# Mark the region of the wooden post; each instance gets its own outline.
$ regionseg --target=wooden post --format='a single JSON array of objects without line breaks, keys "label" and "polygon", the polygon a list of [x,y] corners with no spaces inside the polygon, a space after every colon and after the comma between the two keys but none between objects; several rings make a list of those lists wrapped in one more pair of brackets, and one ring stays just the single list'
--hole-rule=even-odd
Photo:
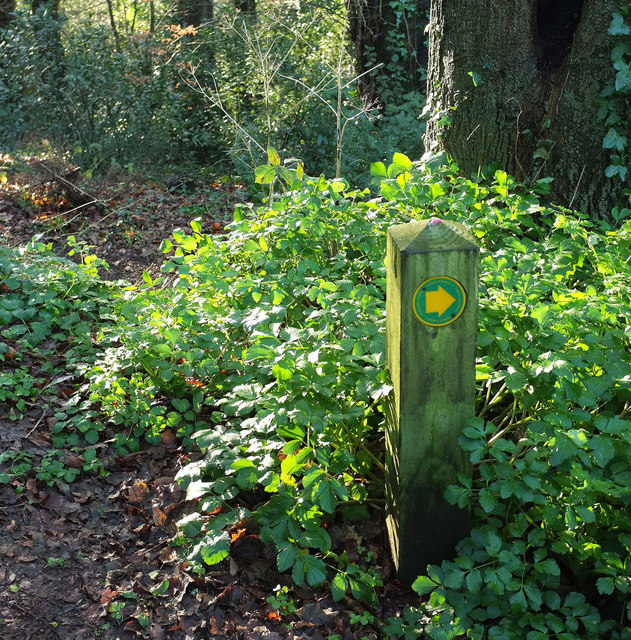
[{"label": "wooden post", "polygon": [[449,504],[443,497],[447,486],[456,483],[458,473],[472,473],[467,455],[458,447],[458,437],[468,418],[475,414],[475,360],[477,333],[479,248],[465,228],[457,223],[434,218],[391,227],[388,232],[387,261],[387,364],[394,388],[387,406],[386,449],[386,483],[387,525],[395,564],[399,578],[410,584],[429,565],[453,557],[456,543],[470,532],[469,512]]}]

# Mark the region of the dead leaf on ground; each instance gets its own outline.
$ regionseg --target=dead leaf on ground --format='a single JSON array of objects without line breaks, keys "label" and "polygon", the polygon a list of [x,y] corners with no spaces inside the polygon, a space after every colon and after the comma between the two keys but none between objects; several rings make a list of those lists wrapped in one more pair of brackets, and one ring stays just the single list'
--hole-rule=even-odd
[{"label": "dead leaf on ground", "polygon": [[320,626],[332,624],[339,612],[334,610],[329,607],[324,608],[317,602],[309,602],[295,612],[304,623],[308,623],[309,625]]},{"label": "dead leaf on ground", "polygon": [[140,503],[143,499],[146,494],[149,493],[149,488],[147,484],[143,481],[137,481],[134,485],[130,486],[127,490],[127,498],[129,502],[134,503]]}]

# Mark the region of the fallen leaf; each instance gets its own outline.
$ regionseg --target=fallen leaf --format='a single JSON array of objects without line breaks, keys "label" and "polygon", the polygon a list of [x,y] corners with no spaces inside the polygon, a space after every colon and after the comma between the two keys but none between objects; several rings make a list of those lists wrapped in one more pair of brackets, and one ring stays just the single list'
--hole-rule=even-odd
[{"label": "fallen leaf", "polygon": [[236,532],[231,533],[231,541],[232,543],[236,542],[239,538],[245,534],[246,530],[247,529],[237,529]]},{"label": "fallen leaf", "polygon": [[108,604],[114,598],[118,596],[118,591],[108,588],[106,588],[97,592],[100,597],[100,604]]},{"label": "fallen leaf", "polygon": [[153,521],[156,526],[161,526],[165,524],[167,520],[167,516],[166,513],[156,506],[152,504],[152,511]]},{"label": "fallen leaf", "polygon": [[84,464],[84,460],[82,456],[78,456],[70,454],[67,454],[64,458],[64,464],[68,467],[78,469],[82,469]]},{"label": "fallen leaf", "polygon": [[138,503],[142,501],[145,494],[149,493],[149,487],[144,481],[138,481],[128,489],[128,501],[134,503]]},{"label": "fallen leaf", "polygon": [[167,450],[176,450],[179,446],[179,442],[176,435],[173,431],[169,429],[165,429],[161,435],[162,442]]},{"label": "fallen leaf", "polygon": [[339,612],[338,611],[334,611],[330,608],[323,609],[317,602],[309,602],[295,612],[301,619],[301,620],[315,626],[321,626],[331,624]]}]

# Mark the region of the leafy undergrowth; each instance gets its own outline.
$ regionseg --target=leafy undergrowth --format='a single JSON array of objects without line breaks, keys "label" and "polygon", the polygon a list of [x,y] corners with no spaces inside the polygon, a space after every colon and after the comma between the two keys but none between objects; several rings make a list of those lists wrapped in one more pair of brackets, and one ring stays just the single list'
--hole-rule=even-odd
[{"label": "leafy undergrowth", "polygon": [[[215,565],[227,562],[235,540],[252,532],[275,553],[278,572],[290,574],[294,584],[328,588],[334,601],[350,597],[366,606],[353,627],[379,625],[386,636],[413,638],[424,632],[431,638],[628,638],[631,530],[631,464],[629,331],[631,222],[615,230],[566,211],[546,208],[500,171],[490,185],[461,178],[436,162],[414,165],[397,153],[391,166],[373,165],[373,173],[380,178],[381,198],[350,190],[345,182],[293,176],[294,191],[278,195],[266,208],[240,207],[225,236],[203,234],[199,221],[162,244],[168,256],[157,279],[147,274],[140,287],[101,282],[94,257],[72,266],[35,245],[21,255],[5,251],[0,262],[3,357],[7,376],[0,390],[16,415],[30,402],[44,402],[52,390],[68,389],[68,399],[55,411],[54,447],[77,449],[93,474],[101,472],[95,447],[107,438],[123,458],[155,443],[175,440],[197,454],[177,475],[192,507],[179,521],[175,542],[192,575],[202,576]],[[477,416],[465,427],[460,443],[470,454],[476,473],[448,491],[448,499],[474,512],[474,530],[458,547],[456,558],[430,570],[413,585],[428,601],[380,624],[370,612],[384,592],[378,563],[350,556],[328,533],[346,522],[360,522],[383,510],[383,401],[390,389],[384,369],[385,232],[390,225],[430,216],[458,220],[467,226],[482,245]],[[292,608],[286,590],[269,596],[278,611]],[[17,455],[4,456],[5,481],[19,470]],[[69,472],[62,465],[51,476],[39,476],[45,482]]]}]

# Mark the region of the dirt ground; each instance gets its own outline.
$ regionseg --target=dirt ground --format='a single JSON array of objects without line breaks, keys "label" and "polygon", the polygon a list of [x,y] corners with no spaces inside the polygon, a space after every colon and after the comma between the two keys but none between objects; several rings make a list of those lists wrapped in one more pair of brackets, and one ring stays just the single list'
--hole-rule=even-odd
[{"label": "dirt ground", "polygon": [[[174,524],[188,509],[175,478],[183,456],[195,456],[167,440],[162,444],[121,459],[103,443],[100,453],[108,473],[105,477],[83,476],[69,485],[57,479],[50,487],[29,474],[0,485],[0,640],[70,640],[143,638],[161,640],[185,640],[210,637],[261,640],[342,638],[375,640],[382,637],[380,622],[402,610],[415,597],[394,580],[384,532],[383,514],[376,509],[371,520],[351,525],[333,525],[329,531],[336,550],[346,550],[353,561],[359,544],[372,552],[386,584],[377,608],[348,599],[335,604],[325,591],[299,588],[275,570],[275,550],[259,541],[255,522],[246,522],[233,539],[230,557],[201,576],[191,573],[179,553]],[[95,247],[91,251],[110,263],[105,278],[139,282],[145,269],[155,277],[163,259],[158,245],[177,228],[190,229],[190,220],[201,216],[204,230],[220,234],[231,216],[234,204],[248,198],[242,186],[231,184],[191,185],[185,180],[169,185],[111,178],[97,188],[67,185],[34,162],[11,175],[0,190],[0,246],[20,246],[37,234],[63,255],[65,240],[71,234]],[[31,406],[21,420],[8,420],[8,408],[0,407],[0,451],[22,451],[40,460],[51,445],[51,418],[54,407]],[[276,593],[286,598],[287,608],[273,607],[266,599]],[[363,615],[369,609],[375,618],[365,624],[352,621]],[[63,461],[70,467],[74,463],[71,456]]]}]

